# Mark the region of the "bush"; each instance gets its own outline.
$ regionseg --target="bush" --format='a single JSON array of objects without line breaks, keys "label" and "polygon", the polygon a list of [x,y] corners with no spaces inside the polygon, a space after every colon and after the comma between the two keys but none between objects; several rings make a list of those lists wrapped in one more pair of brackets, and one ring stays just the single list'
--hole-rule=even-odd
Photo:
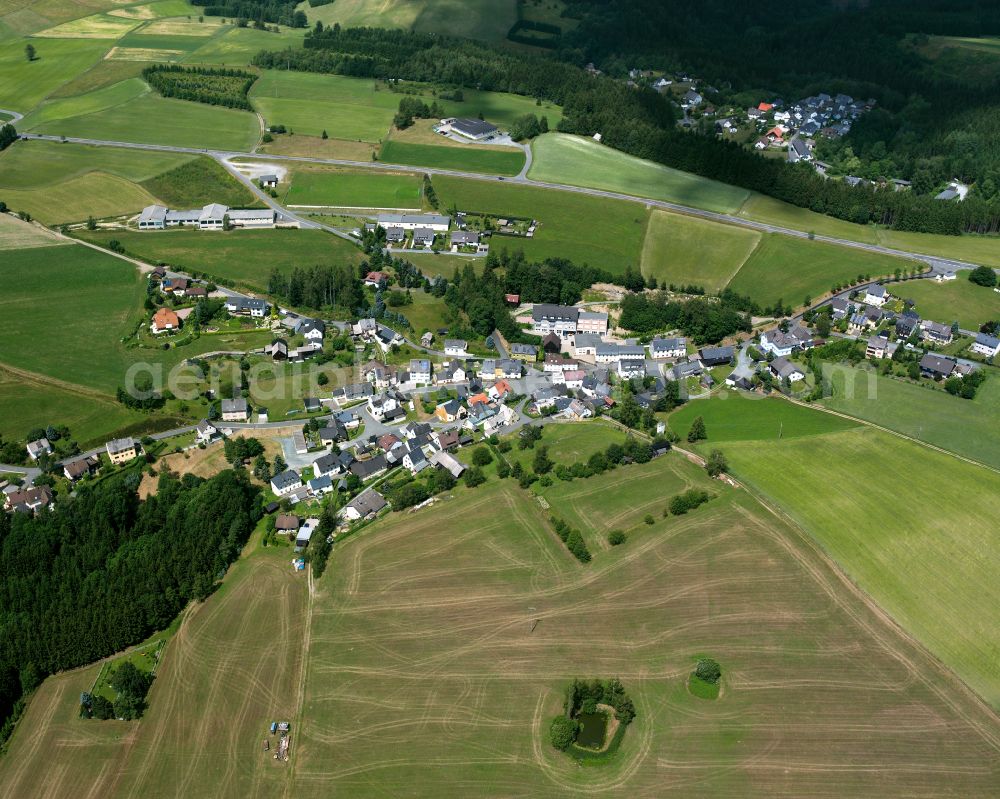
[{"label": "bush", "polygon": [[481,484],[486,481],[486,477],[479,467],[472,467],[464,472],[463,477],[466,487],[473,488]]},{"label": "bush", "polygon": [[715,448],[710,454],[706,462],[705,468],[709,476],[715,477],[728,471],[728,462],[723,452]]},{"label": "bush", "polygon": [[552,719],[550,726],[550,741],[553,747],[564,752],[576,739],[577,733],[577,724],[571,719],[564,715],[559,715]]},{"label": "bush", "polygon": [[993,287],[997,285],[997,276],[992,268],[985,266],[980,266],[970,272],[968,280],[975,284],[986,287]]},{"label": "bush", "polygon": [[608,536],[608,541],[611,546],[618,546],[625,543],[627,540],[627,535],[621,530],[612,530]]},{"label": "bush", "polygon": [[707,492],[697,489],[691,489],[681,494],[675,495],[671,500],[668,507],[671,514],[676,515],[682,515],[689,511],[694,509],[708,501],[711,498]]},{"label": "bush", "polygon": [[570,552],[580,561],[584,563],[589,563],[592,557],[579,531],[575,530],[571,530],[567,536],[565,543]]},{"label": "bush", "polygon": [[483,467],[492,462],[493,458],[489,450],[485,447],[480,447],[473,451],[472,460],[474,466]]},{"label": "bush", "polygon": [[647,514],[644,519],[645,524],[649,525],[653,525],[655,520],[654,521],[654,517],[650,514]]},{"label": "bush", "polygon": [[694,674],[700,679],[711,684],[717,684],[721,676],[721,668],[717,661],[708,657],[698,660]]}]

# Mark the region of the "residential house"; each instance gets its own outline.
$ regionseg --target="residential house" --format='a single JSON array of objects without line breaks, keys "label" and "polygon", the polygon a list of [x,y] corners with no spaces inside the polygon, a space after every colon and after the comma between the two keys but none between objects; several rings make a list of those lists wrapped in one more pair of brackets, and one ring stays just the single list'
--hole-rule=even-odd
[{"label": "residential house", "polygon": [[478,247],[480,240],[480,236],[477,231],[465,230],[451,231],[450,238],[450,243],[454,248],[469,246]]},{"label": "residential house", "polygon": [[464,365],[460,360],[454,359],[442,364],[440,369],[436,372],[436,382],[440,384],[464,382],[467,378],[468,374]]},{"label": "residential house", "polygon": [[465,407],[456,399],[452,399],[438,405],[435,410],[435,416],[442,422],[446,423],[453,422],[465,416]]},{"label": "residential house", "polygon": [[263,318],[269,313],[270,307],[268,303],[262,299],[246,297],[228,297],[225,304],[226,309],[230,314],[239,315],[245,315],[254,318]]},{"label": "residential house", "polygon": [[168,294],[172,294],[183,297],[189,285],[189,279],[181,277],[166,277],[161,282],[161,292]]},{"label": "residential house", "polygon": [[370,338],[374,337],[378,329],[378,325],[374,318],[365,318],[352,325],[351,331],[353,336],[364,338]]},{"label": "residential house", "polygon": [[582,388],[583,382],[586,376],[586,372],[583,370],[576,369],[578,370],[569,370],[562,373],[563,381],[567,389],[576,390]]},{"label": "residential house", "polygon": [[166,332],[179,330],[181,322],[177,314],[172,310],[165,307],[160,307],[153,315],[150,327],[151,332],[155,335]]},{"label": "residential house", "polygon": [[845,297],[835,297],[829,302],[832,309],[831,318],[836,321],[847,317],[851,308],[851,304]]},{"label": "residential house", "polygon": [[996,357],[1000,351],[1000,338],[983,333],[978,333],[974,341],[970,347],[971,351],[989,358]]},{"label": "residential house", "polygon": [[796,351],[810,349],[813,345],[813,340],[810,332],[799,324],[795,324],[786,332],[782,332],[780,328],[775,328],[761,334],[760,345],[765,352],[772,352],[776,357],[787,356]]},{"label": "residential house", "polygon": [[516,360],[532,363],[537,359],[537,347],[529,344],[514,343],[510,345],[510,357]]},{"label": "residential house", "polygon": [[303,487],[299,474],[293,470],[288,469],[272,477],[270,482],[271,490],[276,496],[283,497],[298,489]]},{"label": "residential house", "polygon": [[[394,392],[384,391],[369,398],[367,406],[368,411],[376,421],[383,421],[397,417],[397,412],[401,410],[397,396]],[[404,411],[402,415],[406,415]]]},{"label": "residential house", "polygon": [[115,439],[106,443],[106,450],[112,464],[120,464],[128,462],[134,459],[139,454],[140,450],[139,444],[131,437],[124,437],[126,438]]},{"label": "residential house", "polygon": [[[348,430],[353,430],[358,428],[361,423],[361,416],[357,411],[351,410],[346,410],[336,415],[335,420],[344,426]],[[370,392],[370,386],[364,385],[369,388]]]},{"label": "residential house", "polygon": [[467,343],[465,340],[453,339],[446,339],[444,343],[444,352],[446,356],[463,356],[467,355]]},{"label": "residential house", "polygon": [[[391,276],[389,273],[378,271],[370,271],[366,276],[364,280],[364,284],[374,288],[378,288],[388,283]],[[399,234],[402,234],[401,229]]]},{"label": "residential house", "polygon": [[223,421],[236,422],[246,422],[249,417],[249,410],[247,400],[243,398],[236,398],[234,399],[223,399],[221,402],[221,417]]},{"label": "residential house", "polygon": [[892,298],[884,287],[885,286],[877,285],[867,287],[863,299],[865,303],[879,307],[881,307]]},{"label": "residential house", "polygon": [[421,335],[420,342],[421,346],[428,348],[432,345],[434,338],[433,332],[427,331]]},{"label": "residential house", "polygon": [[600,364],[608,364],[621,361],[643,361],[645,358],[645,349],[641,346],[637,344],[619,344],[603,342],[596,347],[595,361]]},{"label": "residential house", "polygon": [[923,340],[940,345],[946,345],[951,343],[953,339],[953,335],[952,328],[947,325],[928,320],[924,320],[921,324],[921,336]]},{"label": "residential house", "polygon": [[430,458],[430,463],[449,472],[455,479],[459,478],[466,469],[465,465],[448,452],[443,449],[433,453]]},{"label": "residential house", "polygon": [[806,141],[799,137],[795,137],[788,143],[789,159],[793,161],[811,161],[813,157],[812,153]]},{"label": "residential house", "polygon": [[532,329],[535,334],[544,335],[554,333],[558,336],[570,335],[576,332],[580,313],[577,307],[538,303],[534,305],[532,311]]},{"label": "residential house", "polygon": [[206,419],[202,419],[196,426],[196,439],[199,444],[209,444],[219,433],[218,428],[211,422]]},{"label": "residential house", "polygon": [[545,386],[535,392],[532,396],[536,408],[540,411],[553,406],[556,399],[565,395],[557,388],[553,386]]},{"label": "residential house", "polygon": [[93,456],[88,457],[83,457],[64,463],[63,470],[65,477],[72,482],[94,473],[99,466],[99,460]]},{"label": "residential house", "polygon": [[571,419],[580,420],[591,418],[594,414],[592,407],[587,403],[578,399],[571,399],[567,407],[562,413],[566,417]]},{"label": "residential house", "polygon": [[341,512],[343,518],[349,521],[355,521],[373,516],[389,505],[381,495],[375,490],[369,490],[362,493],[346,504]]},{"label": "residential house", "polygon": [[429,247],[433,246],[435,238],[435,232],[429,228],[417,228],[413,230],[412,237],[413,246]]},{"label": "residential house", "polygon": [[28,443],[26,447],[27,453],[32,461],[37,461],[40,456],[52,454],[54,450],[47,438],[44,437]]},{"label": "residential house", "polygon": [[370,383],[377,389],[383,389],[391,386],[393,374],[391,369],[380,361],[372,360],[361,367],[361,376]]},{"label": "residential house", "polygon": [[608,332],[608,314],[603,312],[594,312],[581,309],[578,313],[576,332],[585,333],[591,333],[603,336]]},{"label": "residential house", "polygon": [[388,469],[388,461],[384,455],[378,455],[365,460],[356,460],[350,464],[350,472],[363,481],[382,474]]},{"label": "residential house", "polygon": [[418,384],[430,384],[432,380],[432,367],[429,359],[410,359],[408,369],[411,383]]},{"label": "residential house", "polygon": [[296,533],[295,546],[299,548],[304,548],[308,545],[313,534],[319,526],[319,518],[308,518],[302,525]]},{"label": "residential house", "polygon": [[649,349],[650,357],[654,359],[681,358],[687,353],[687,338],[679,337],[677,338],[654,338],[649,345]]},{"label": "residential house", "polygon": [[275,361],[279,361],[288,360],[289,356],[289,349],[286,341],[280,339],[276,339],[264,348],[264,354],[270,357]]},{"label": "residential house", "polygon": [[553,332],[545,335],[542,339],[542,349],[544,353],[552,353],[557,354],[562,351],[562,342],[561,338],[558,334]]},{"label": "residential house", "polygon": [[895,325],[895,330],[898,338],[903,339],[907,339],[915,333],[920,331],[921,319],[919,315],[910,308],[901,314],[896,320]]},{"label": "residential house", "polygon": [[729,364],[733,360],[735,352],[734,347],[729,346],[723,347],[708,347],[702,348],[699,352],[699,359],[705,367],[709,367]]},{"label": "residential house", "polygon": [[387,230],[391,227],[396,227],[406,230],[415,230],[419,228],[426,228],[436,232],[445,232],[449,229],[451,221],[449,216],[434,214],[400,214],[385,213],[377,215],[377,224]]},{"label": "residential house", "polygon": [[596,359],[597,348],[603,343],[601,338],[598,334],[592,333],[578,333],[573,336],[573,349],[574,355],[578,358],[586,358],[592,361]]},{"label": "residential house", "polygon": [[630,380],[634,378],[643,378],[646,373],[645,364],[644,360],[622,359],[616,362],[616,372],[619,378],[626,380]]},{"label": "residential house", "polygon": [[560,355],[550,353],[545,356],[543,370],[547,373],[556,374],[560,374],[565,371],[578,369],[580,364],[576,359],[564,358]]},{"label": "residential house", "polygon": [[783,356],[781,357],[776,357],[769,365],[770,370],[777,379],[782,380],[786,379],[790,382],[796,382],[804,379],[805,375],[801,368]]},{"label": "residential house", "polygon": [[51,505],[54,499],[53,491],[47,486],[34,486],[15,490],[5,495],[5,510],[20,512],[36,512]]},{"label": "residential house", "polygon": [[920,371],[922,376],[938,380],[945,379],[951,376],[955,370],[957,363],[954,359],[944,357],[931,353],[926,353],[919,362]]},{"label": "residential house", "polygon": [[319,497],[331,492],[335,489],[331,476],[318,476],[309,480],[307,485],[310,491],[314,496]]},{"label": "residential house", "polygon": [[489,388],[487,392],[490,398],[495,401],[503,401],[508,395],[513,394],[513,390],[507,379],[500,379]]},{"label": "residential house", "polygon": [[322,344],[325,333],[325,324],[323,321],[314,319],[302,319],[296,327],[296,333],[303,336],[307,342]]},{"label": "residential house", "polygon": [[889,341],[887,337],[883,336],[873,336],[868,339],[865,353],[867,358],[883,359],[889,356]]},{"label": "residential house", "polygon": [[275,519],[275,532],[282,534],[287,534],[297,532],[300,526],[300,520],[297,515],[283,514],[279,514]]},{"label": "residential house", "polygon": [[421,447],[411,443],[404,451],[401,459],[403,467],[415,475],[422,471],[430,465]]},{"label": "residential house", "polygon": [[460,434],[458,430],[448,430],[437,433],[436,438],[436,448],[443,451],[456,448],[459,444],[460,438]]},{"label": "residential house", "polygon": [[405,230],[401,227],[393,226],[386,229],[386,240],[387,244],[397,244],[405,242]]},{"label": "residential house", "polygon": [[690,377],[700,376],[704,370],[702,364],[698,361],[687,361],[676,364],[664,372],[665,377],[672,380],[684,380]]}]

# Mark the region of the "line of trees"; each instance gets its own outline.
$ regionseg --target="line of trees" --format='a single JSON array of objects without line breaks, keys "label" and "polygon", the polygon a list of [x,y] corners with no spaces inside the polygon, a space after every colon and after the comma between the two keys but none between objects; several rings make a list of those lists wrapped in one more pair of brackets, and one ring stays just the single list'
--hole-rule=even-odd
[{"label": "line of trees", "polygon": [[294,267],[289,274],[276,268],[271,271],[268,282],[268,293],[273,296],[293,306],[304,307],[332,314],[338,310],[351,314],[365,302],[363,287],[352,266],[348,264],[320,265],[309,267]]},{"label": "line of trees", "polygon": [[9,124],[0,125],[0,151],[5,149],[18,139],[18,135],[13,125]]},{"label": "line of trees", "polygon": [[679,329],[699,344],[714,344],[736,332],[752,332],[751,315],[758,312],[759,308],[751,301],[726,289],[717,297],[697,297],[685,300],[676,300],[667,292],[661,292],[625,295],[621,303],[622,312],[619,321],[621,327],[639,333],[651,333],[663,330]]},{"label": "line of trees", "polygon": [[249,92],[257,76],[247,71],[234,69],[199,67],[184,67],[174,64],[157,64],[143,69],[142,78],[162,96],[241,110],[254,111],[248,97]]},{"label": "line of trees", "polygon": [[140,502],[137,492],[140,474],[134,471],[78,488],[75,496],[61,499],[52,512],[32,516],[24,514],[0,515],[0,718],[9,721],[19,702],[46,674],[87,664],[138,643],[155,631],[167,627],[188,601],[205,599],[239,553],[260,516],[260,494],[244,474],[227,470],[207,480],[189,474],[180,479],[166,471],[160,475],[157,493]]},{"label": "line of trees", "polygon": [[208,16],[216,16],[229,17],[235,20],[252,21],[256,23],[275,23],[295,28],[305,28],[309,24],[305,11],[295,10],[299,0],[221,0],[192,0],[193,5],[203,7],[203,13]]}]

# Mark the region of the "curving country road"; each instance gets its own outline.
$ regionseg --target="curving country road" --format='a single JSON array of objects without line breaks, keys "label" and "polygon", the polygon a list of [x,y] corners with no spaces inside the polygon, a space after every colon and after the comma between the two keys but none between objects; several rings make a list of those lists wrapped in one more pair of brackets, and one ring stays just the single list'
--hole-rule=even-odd
[{"label": "curving country road", "polygon": [[13,110],[0,108],[0,114],[6,115],[11,118],[7,120],[3,120],[0,124],[17,124],[23,117],[23,115]]},{"label": "curving country road", "polygon": [[977,267],[974,263],[829,236],[809,233],[733,215],[700,209],[678,203],[651,199],[619,192],[535,180],[528,177],[524,168],[518,176],[508,178],[459,170],[391,164],[378,161],[364,161],[219,150],[37,134],[21,134],[21,140],[63,141],[78,144],[211,156],[253,190],[258,198],[286,218],[296,221],[304,228],[322,229],[353,241],[353,237],[332,227],[302,217],[286,209],[257,187],[230,163],[234,159],[247,159],[309,163],[384,171],[419,171],[434,176],[444,176],[488,182],[503,182],[575,193],[595,197],[641,203],[649,208],[655,208],[746,228],[839,245],[859,250],[923,262],[931,268],[930,274],[947,273]]}]

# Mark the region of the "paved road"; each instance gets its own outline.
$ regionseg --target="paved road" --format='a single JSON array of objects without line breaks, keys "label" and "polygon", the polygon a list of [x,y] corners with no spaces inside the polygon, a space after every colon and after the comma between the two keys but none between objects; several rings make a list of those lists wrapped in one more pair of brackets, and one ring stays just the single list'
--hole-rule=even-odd
[{"label": "paved road", "polygon": [[24,484],[28,486],[32,485],[35,479],[41,475],[41,470],[36,467],[14,465],[8,464],[0,464],[0,473],[24,474]]},{"label": "paved road", "polygon": [[[246,158],[311,163],[384,171],[419,170],[427,174],[490,182],[499,181],[552,189],[602,198],[642,203],[648,207],[662,209],[710,220],[767,232],[772,232],[803,239],[812,238],[817,241],[835,244],[860,250],[925,262],[935,274],[975,268],[975,264],[957,260],[822,235],[811,236],[806,232],[732,215],[694,208],[683,204],[645,198],[624,193],[534,180],[526,176],[526,170],[514,177],[504,178],[457,170],[389,164],[378,161],[363,161],[229,151],[71,137],[64,137],[40,134],[22,134],[22,140],[64,141],[86,145],[207,155],[226,165],[227,159]],[[308,227],[318,227],[346,238],[352,238],[343,232],[300,217],[279,206],[282,214]],[[270,207],[276,207],[273,198],[264,199]]]},{"label": "paved road", "polygon": [[6,120],[1,124],[14,124],[18,123],[22,118],[23,120],[23,115],[19,113],[9,109],[4,109],[0,108],[0,114],[5,114],[12,118],[8,120]]}]

